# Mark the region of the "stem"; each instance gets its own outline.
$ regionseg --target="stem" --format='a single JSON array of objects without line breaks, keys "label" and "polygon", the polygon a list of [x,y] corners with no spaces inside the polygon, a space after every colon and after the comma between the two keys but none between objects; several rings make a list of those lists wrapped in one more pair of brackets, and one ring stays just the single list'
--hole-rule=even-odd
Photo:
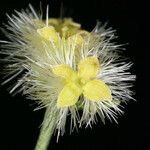
[{"label": "stem", "polygon": [[[40,133],[36,146],[34,150],[47,150],[49,143],[49,142],[51,138],[56,124],[56,118],[58,117],[53,114],[48,115],[49,113],[48,109],[47,109],[45,114],[43,123],[41,128]],[[49,118],[47,117],[49,116]],[[49,120],[50,118],[50,122]]]}]

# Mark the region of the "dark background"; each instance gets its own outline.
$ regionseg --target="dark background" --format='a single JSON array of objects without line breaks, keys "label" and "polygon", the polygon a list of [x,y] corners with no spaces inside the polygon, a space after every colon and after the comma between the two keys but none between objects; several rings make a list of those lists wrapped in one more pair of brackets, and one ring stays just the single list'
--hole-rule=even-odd
[{"label": "dark background", "polygon": [[[118,119],[119,124],[111,123],[107,120],[105,126],[99,121],[97,125],[93,125],[93,129],[79,129],[79,133],[75,132],[70,136],[68,127],[65,135],[61,137],[57,144],[55,135],[51,141],[49,149],[52,150],[135,150],[139,149],[140,150],[149,149],[150,145],[147,140],[150,140],[150,134],[149,130],[150,126],[149,109],[148,83],[149,59],[149,47],[148,49],[149,39],[145,36],[148,35],[148,30],[147,26],[149,18],[148,11],[148,4],[144,1],[120,0],[73,0],[67,1],[63,0],[65,16],[72,16],[74,20],[81,23],[83,28],[90,30],[94,28],[97,19],[103,22],[108,21],[110,27],[111,26],[117,30],[117,35],[119,36],[118,43],[130,43],[124,47],[128,48],[124,54],[130,58],[134,64],[131,70],[132,73],[137,75],[137,80],[133,89],[136,93],[135,97],[137,102],[130,101],[124,109],[125,114]],[[38,137],[39,131],[39,126],[43,120],[44,110],[36,111],[31,111],[37,106],[19,94],[13,97],[8,93],[7,89],[9,85],[0,86],[0,125],[3,127],[0,127],[0,150],[32,150]],[[5,12],[12,14],[14,9],[20,10],[22,8],[26,8],[30,2],[38,11],[40,0],[0,0],[0,22],[6,22]],[[50,17],[60,17],[60,12],[61,0],[41,0],[43,4],[43,8],[46,8],[46,3],[50,4]],[[1,35],[0,39],[4,39],[3,35]]]}]

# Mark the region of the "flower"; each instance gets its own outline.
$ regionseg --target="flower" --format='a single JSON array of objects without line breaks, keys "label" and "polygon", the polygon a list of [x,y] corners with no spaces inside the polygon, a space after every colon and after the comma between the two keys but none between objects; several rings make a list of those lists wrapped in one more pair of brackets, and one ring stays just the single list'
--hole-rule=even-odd
[{"label": "flower", "polygon": [[[54,130],[58,130],[58,136],[64,134],[66,121],[68,115],[71,115],[70,129],[72,130],[83,125],[90,126],[97,122],[98,115],[104,123],[106,118],[117,122],[118,115],[124,113],[121,109],[121,104],[133,98],[132,97],[133,92],[131,91],[132,83],[135,79],[135,75],[133,75],[128,71],[133,63],[124,61],[120,55],[121,47],[113,42],[116,37],[113,30],[110,28],[106,29],[105,25],[103,26],[98,22],[92,33],[82,29],[80,24],[75,22],[70,18],[59,19],[55,18],[48,18],[48,9],[46,20],[42,19],[40,14],[37,14],[31,5],[29,5],[29,9],[20,12],[16,11],[16,15],[8,16],[8,25],[5,25],[2,30],[8,39],[9,40],[3,41],[1,39],[2,54],[7,55],[2,61],[7,64],[5,68],[6,80],[2,83],[4,84],[13,79],[17,80],[17,82],[10,91],[10,93],[17,93],[22,92],[28,98],[37,102],[40,106],[35,109],[46,108],[46,111],[42,125],[40,135],[35,150],[46,150],[50,138],[54,131]],[[79,115],[78,111],[82,111]]]},{"label": "flower", "polygon": [[97,101],[112,100],[112,97],[111,92],[108,86],[101,80],[97,80],[95,79],[99,69],[99,62],[97,58],[95,57],[88,57],[82,60],[81,60],[78,66],[78,70],[77,72],[73,71],[71,67],[68,65],[59,65],[53,68],[53,73],[56,75],[64,78],[66,83],[65,84],[64,88],[63,88],[58,97],[57,104],[58,108],[61,107],[66,107],[74,105],[78,100],[80,95],[83,93],[83,94],[88,100],[93,101]]}]

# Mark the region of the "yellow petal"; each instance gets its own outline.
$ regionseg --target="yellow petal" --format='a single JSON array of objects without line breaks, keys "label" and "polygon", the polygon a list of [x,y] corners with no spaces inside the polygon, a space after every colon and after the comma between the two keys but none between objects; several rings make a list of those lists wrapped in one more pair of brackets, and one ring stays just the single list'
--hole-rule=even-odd
[{"label": "yellow petal", "polygon": [[61,77],[65,78],[66,80],[70,80],[70,79],[78,77],[77,76],[77,75],[72,69],[69,65],[65,64],[61,64],[63,65],[59,65],[52,68],[53,73],[58,76]]},{"label": "yellow petal", "polygon": [[99,101],[112,100],[112,97],[111,92],[109,88],[103,81],[99,80],[92,80],[88,82],[83,88],[83,92],[84,96],[88,98],[89,100],[94,101]]},{"label": "yellow petal", "polygon": [[60,19],[59,19],[52,18],[48,19],[48,24],[53,26],[57,26],[60,25],[61,21]]},{"label": "yellow petal", "polygon": [[58,37],[57,33],[54,28],[55,27],[50,26],[48,27],[44,27],[40,29],[37,30],[37,31],[41,36],[47,40],[54,40],[52,41],[57,43],[58,41]]},{"label": "yellow petal", "polygon": [[79,28],[77,29],[81,28],[81,25],[80,24],[73,21],[72,18],[65,18],[63,24],[63,26],[69,26],[71,28]]},{"label": "yellow petal", "polygon": [[59,108],[66,107],[70,106],[75,105],[78,100],[78,99],[82,92],[82,88],[78,85],[72,82],[73,83],[70,83],[66,84],[60,93],[58,97],[57,103],[57,107]]},{"label": "yellow petal", "polygon": [[72,42],[70,43],[74,43],[78,46],[81,46],[84,41],[84,40],[81,35],[77,34],[73,35],[68,38],[68,41]]},{"label": "yellow petal", "polygon": [[88,57],[80,61],[79,65],[78,66],[78,73],[79,77],[83,78],[88,80],[89,79],[95,78],[99,70],[99,65],[100,67],[99,63],[99,59],[98,61],[97,57]]}]

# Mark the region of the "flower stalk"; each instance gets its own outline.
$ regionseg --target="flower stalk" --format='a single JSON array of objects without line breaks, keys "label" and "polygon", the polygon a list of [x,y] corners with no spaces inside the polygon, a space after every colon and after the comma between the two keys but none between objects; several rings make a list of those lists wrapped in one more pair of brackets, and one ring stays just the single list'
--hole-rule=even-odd
[{"label": "flower stalk", "polygon": [[[53,134],[56,124],[57,118],[57,116],[52,114],[49,114],[49,108],[47,108],[45,113],[44,120],[42,124],[38,140],[37,139],[37,143],[34,150],[47,150],[49,145],[49,143]],[[47,121],[47,117],[49,117],[49,121]]]}]

